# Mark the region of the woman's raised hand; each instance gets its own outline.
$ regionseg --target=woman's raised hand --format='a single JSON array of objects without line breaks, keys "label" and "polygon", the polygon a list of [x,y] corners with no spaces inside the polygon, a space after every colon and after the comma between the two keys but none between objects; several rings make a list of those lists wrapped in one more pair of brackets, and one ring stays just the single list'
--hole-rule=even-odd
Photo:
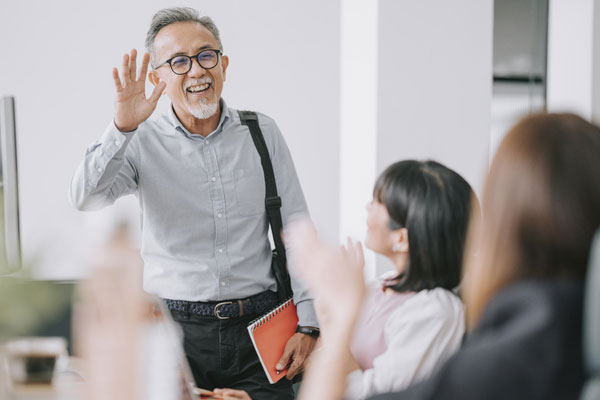
[{"label": "woman's raised hand", "polygon": [[[342,246],[338,247],[331,246],[320,239],[313,225],[308,221],[295,221],[290,227],[286,235],[287,242],[290,246],[300,273],[307,283],[315,298],[315,305],[320,315],[320,323],[332,327],[348,327],[354,323],[360,310],[365,293],[365,284],[363,276],[364,258],[361,244],[348,240],[346,247]],[[321,326],[323,334],[328,330],[326,326]]]}]

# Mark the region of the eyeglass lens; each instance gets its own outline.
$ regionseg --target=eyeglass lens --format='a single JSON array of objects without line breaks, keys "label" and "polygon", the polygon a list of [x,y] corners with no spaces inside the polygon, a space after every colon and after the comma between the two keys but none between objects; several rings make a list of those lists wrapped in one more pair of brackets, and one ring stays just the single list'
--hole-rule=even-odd
[{"label": "eyeglass lens", "polygon": [[196,58],[201,67],[205,69],[210,69],[216,66],[218,62],[218,53],[212,50],[208,50],[200,53],[194,57],[182,56],[178,56],[172,59],[170,64],[172,69],[174,73],[179,74],[184,74],[188,72],[191,68],[192,58]]}]

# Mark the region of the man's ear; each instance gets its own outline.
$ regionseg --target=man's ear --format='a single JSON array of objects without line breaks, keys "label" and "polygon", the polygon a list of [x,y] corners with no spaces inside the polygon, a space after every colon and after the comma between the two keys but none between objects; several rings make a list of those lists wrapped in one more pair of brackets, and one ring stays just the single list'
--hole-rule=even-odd
[{"label": "man's ear", "polygon": [[160,77],[159,79],[158,74],[155,70],[151,70],[148,74],[148,77],[151,83],[155,86],[160,82]]},{"label": "man's ear", "polygon": [[227,80],[226,79],[226,71],[229,63],[229,59],[228,56],[224,55],[221,57],[222,71],[223,77],[223,81]]}]

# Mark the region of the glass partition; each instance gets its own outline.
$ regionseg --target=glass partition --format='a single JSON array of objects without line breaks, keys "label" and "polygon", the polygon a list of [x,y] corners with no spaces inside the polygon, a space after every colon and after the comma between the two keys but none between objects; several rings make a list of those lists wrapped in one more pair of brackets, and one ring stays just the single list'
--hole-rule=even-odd
[{"label": "glass partition", "polygon": [[548,11],[548,0],[494,0],[493,63],[493,88],[491,116],[492,120],[490,147],[490,161],[493,157],[496,148],[509,128],[525,114],[546,109],[546,90]]}]

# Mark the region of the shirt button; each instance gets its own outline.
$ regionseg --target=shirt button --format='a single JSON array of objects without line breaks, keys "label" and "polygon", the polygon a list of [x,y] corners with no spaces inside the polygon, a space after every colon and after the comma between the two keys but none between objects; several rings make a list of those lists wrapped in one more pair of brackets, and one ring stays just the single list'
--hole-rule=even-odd
[{"label": "shirt button", "polygon": [[221,286],[225,286],[226,284],[223,280],[221,283]]},{"label": "shirt button", "polygon": [[114,144],[117,146],[119,146],[121,143],[118,139],[114,141]]},{"label": "shirt button", "polygon": [[219,253],[223,253],[223,249],[221,248],[219,248],[218,251]]},{"label": "shirt button", "polygon": [[205,140],[205,144],[208,144],[206,145],[210,144],[210,141],[209,140]]},{"label": "shirt button", "polygon": [[97,170],[98,172],[102,172],[104,170],[100,167],[98,167]]},{"label": "shirt button", "polygon": [[223,214],[222,216],[222,213],[219,213],[217,214],[218,218],[222,218]]},{"label": "shirt button", "polygon": [[212,177],[211,180],[214,182],[216,182],[217,178],[216,177]]}]

